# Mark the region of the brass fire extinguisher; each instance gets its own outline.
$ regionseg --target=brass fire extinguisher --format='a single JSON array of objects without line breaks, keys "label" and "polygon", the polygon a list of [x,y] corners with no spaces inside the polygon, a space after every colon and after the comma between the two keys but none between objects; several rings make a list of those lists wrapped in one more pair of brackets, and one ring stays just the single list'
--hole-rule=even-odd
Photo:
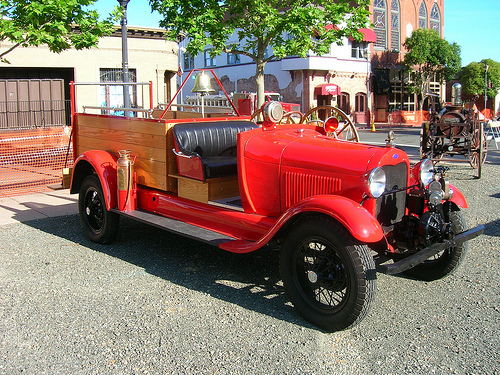
[{"label": "brass fire extinguisher", "polygon": [[131,211],[135,210],[137,206],[136,201],[136,195],[137,195],[134,176],[133,166],[134,162],[130,157],[131,150],[119,150],[118,152],[120,156],[117,161],[117,176],[118,208],[121,211]]}]

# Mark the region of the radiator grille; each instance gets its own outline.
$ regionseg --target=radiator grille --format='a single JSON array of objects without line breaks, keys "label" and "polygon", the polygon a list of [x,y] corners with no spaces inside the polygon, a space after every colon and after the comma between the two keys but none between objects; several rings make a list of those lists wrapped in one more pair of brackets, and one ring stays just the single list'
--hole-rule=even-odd
[{"label": "radiator grille", "polygon": [[[406,200],[407,191],[401,191],[381,196],[381,197],[377,199],[376,210],[376,215],[377,219],[383,227],[388,227],[401,220],[405,212]],[[383,168],[386,174],[386,190],[389,191],[403,188],[407,186],[407,176],[408,172],[406,163],[401,163],[394,166],[384,166]]]},{"label": "radiator grille", "polygon": [[285,204],[287,209],[303,199],[311,196],[325,194],[334,194],[340,192],[341,188],[341,180],[337,178],[328,177],[309,174],[290,172],[285,172]]}]

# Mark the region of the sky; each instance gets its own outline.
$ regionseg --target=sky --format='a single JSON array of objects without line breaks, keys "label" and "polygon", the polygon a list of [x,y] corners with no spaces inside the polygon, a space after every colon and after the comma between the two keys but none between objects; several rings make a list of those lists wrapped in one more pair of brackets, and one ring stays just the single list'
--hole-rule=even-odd
[{"label": "sky", "polygon": [[[461,46],[462,66],[488,58],[500,63],[500,34],[499,30],[500,18],[500,0],[445,0],[445,12],[444,16],[445,34],[445,39],[451,43],[455,42]],[[152,13],[148,0],[130,0],[127,7],[127,20],[129,26],[158,27],[161,16],[157,13]],[[97,0],[95,5],[101,15],[106,15],[110,13],[114,6],[118,5],[118,0]]]}]

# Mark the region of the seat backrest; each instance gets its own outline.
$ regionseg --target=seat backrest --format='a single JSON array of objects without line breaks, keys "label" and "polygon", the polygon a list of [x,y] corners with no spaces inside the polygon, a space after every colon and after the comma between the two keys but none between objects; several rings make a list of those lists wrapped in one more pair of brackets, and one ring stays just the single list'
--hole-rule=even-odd
[{"label": "seat backrest", "polygon": [[216,156],[228,149],[236,146],[238,133],[259,127],[255,123],[247,121],[214,121],[212,122],[202,122],[184,123],[176,124],[173,128],[173,134],[176,145],[181,152],[188,155],[195,153],[202,157]]}]

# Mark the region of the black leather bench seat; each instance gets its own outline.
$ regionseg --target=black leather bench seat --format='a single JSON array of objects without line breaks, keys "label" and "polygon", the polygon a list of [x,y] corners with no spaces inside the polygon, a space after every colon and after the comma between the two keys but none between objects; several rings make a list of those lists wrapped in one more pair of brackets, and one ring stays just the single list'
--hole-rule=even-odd
[{"label": "black leather bench seat", "polygon": [[[214,121],[212,122],[200,122],[176,124],[173,128],[174,139],[176,147],[176,151],[184,155],[177,155],[178,174],[202,180],[213,178],[224,177],[237,174],[237,154],[236,150],[237,138],[238,133],[259,127],[255,123],[247,121]],[[201,168],[202,174],[197,172]]]},{"label": "black leather bench seat", "polygon": [[204,175],[206,179],[229,176],[237,174],[237,163],[236,156],[213,156],[211,157],[206,157],[202,158],[202,160],[204,171]]}]

